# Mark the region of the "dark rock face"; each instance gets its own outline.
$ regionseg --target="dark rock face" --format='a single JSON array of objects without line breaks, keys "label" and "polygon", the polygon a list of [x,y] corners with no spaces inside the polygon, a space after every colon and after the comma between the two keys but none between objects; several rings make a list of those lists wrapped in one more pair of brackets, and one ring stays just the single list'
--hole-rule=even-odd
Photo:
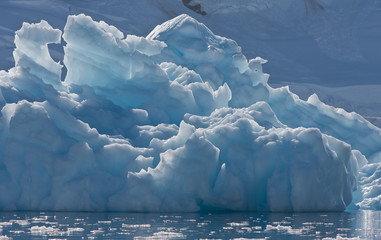
[{"label": "dark rock face", "polygon": [[183,4],[188,8],[201,15],[205,15],[207,14],[206,12],[202,10],[202,6],[199,4],[194,4],[193,5],[192,0],[182,0]]}]

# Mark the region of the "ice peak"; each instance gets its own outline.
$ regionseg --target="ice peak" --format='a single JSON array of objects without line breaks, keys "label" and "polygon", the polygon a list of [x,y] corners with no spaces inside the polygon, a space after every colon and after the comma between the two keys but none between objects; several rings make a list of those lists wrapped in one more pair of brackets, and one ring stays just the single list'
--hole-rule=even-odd
[{"label": "ice peak", "polygon": [[166,38],[174,33],[184,35],[189,37],[202,38],[206,39],[212,37],[214,38],[215,36],[211,30],[203,24],[197,21],[197,20],[186,14],[182,14],[160,25],[156,26],[153,30],[147,37],[149,39],[157,39],[162,40]]}]

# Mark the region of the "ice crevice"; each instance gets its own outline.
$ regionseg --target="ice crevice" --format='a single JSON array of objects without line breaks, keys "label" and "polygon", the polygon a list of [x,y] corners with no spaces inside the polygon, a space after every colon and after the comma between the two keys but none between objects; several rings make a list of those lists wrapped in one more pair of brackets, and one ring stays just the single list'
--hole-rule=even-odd
[{"label": "ice crevice", "polygon": [[[0,210],[110,211],[159,212],[177,211],[186,212],[221,210],[248,211],[344,211],[346,207],[380,209],[381,131],[359,115],[326,105],[314,94],[305,102],[287,88],[273,88],[268,85],[269,74],[264,73],[262,67],[267,61],[259,57],[248,61],[235,41],[216,35],[203,24],[186,15],[181,15],[158,26],[146,37],[127,35],[104,22],[97,22],[82,14],[68,17],[64,30],[54,29],[45,21],[38,23],[25,23],[15,36],[15,67],[0,73],[0,140],[0,193]],[[61,35],[65,42],[63,63],[67,69],[66,79],[61,79],[62,64],[51,59],[47,44],[61,42]]]}]

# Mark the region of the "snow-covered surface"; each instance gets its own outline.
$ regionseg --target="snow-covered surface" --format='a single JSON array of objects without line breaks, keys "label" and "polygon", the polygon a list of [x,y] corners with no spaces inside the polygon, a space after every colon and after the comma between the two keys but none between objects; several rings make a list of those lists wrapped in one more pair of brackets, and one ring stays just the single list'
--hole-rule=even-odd
[{"label": "snow-covered surface", "polygon": [[61,30],[52,28],[46,21],[25,25],[16,33],[15,66],[7,71],[0,71],[1,106],[0,129],[0,192],[0,210],[157,211],[249,210],[280,211],[342,211],[351,203],[353,190],[355,204],[361,207],[379,209],[380,183],[373,181],[381,162],[381,131],[359,115],[325,105],[316,95],[311,95],[306,102],[286,88],[272,88],[267,83],[269,75],[263,72],[262,65],[267,61],[259,57],[247,59],[235,41],[216,35],[202,23],[187,15],[183,14],[156,27],[146,38],[128,35],[102,21],[98,22],[85,15],[69,16],[62,35],[65,42],[63,63],[67,69],[66,78],[60,81],[62,63],[57,63],[49,57],[47,44],[60,42]]}]

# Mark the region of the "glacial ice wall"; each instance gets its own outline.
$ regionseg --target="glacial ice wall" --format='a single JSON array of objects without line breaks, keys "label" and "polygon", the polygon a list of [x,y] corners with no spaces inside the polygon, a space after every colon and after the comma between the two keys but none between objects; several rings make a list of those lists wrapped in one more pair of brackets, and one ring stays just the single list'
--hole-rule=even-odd
[{"label": "glacial ice wall", "polygon": [[67,77],[60,82],[62,63],[55,62],[50,58],[47,44],[61,42],[61,31],[53,28],[45,21],[35,24],[25,24],[16,34],[15,67],[7,71],[0,71],[0,122],[0,192],[0,210],[139,211],[143,212],[231,210],[248,211],[343,211],[352,201],[352,191],[356,205],[365,208],[379,208],[379,183],[371,181],[380,165],[381,131],[355,113],[350,113],[325,105],[314,95],[307,101],[301,100],[286,88],[274,89],[267,84],[268,74],[263,73],[262,65],[267,61],[258,57],[248,61],[235,41],[215,35],[204,25],[186,15],[182,15],[158,26],[145,38],[124,34],[114,27],[102,22],[96,22],[86,15],[69,16],[62,37],[66,43],[63,63],[67,69]]}]

